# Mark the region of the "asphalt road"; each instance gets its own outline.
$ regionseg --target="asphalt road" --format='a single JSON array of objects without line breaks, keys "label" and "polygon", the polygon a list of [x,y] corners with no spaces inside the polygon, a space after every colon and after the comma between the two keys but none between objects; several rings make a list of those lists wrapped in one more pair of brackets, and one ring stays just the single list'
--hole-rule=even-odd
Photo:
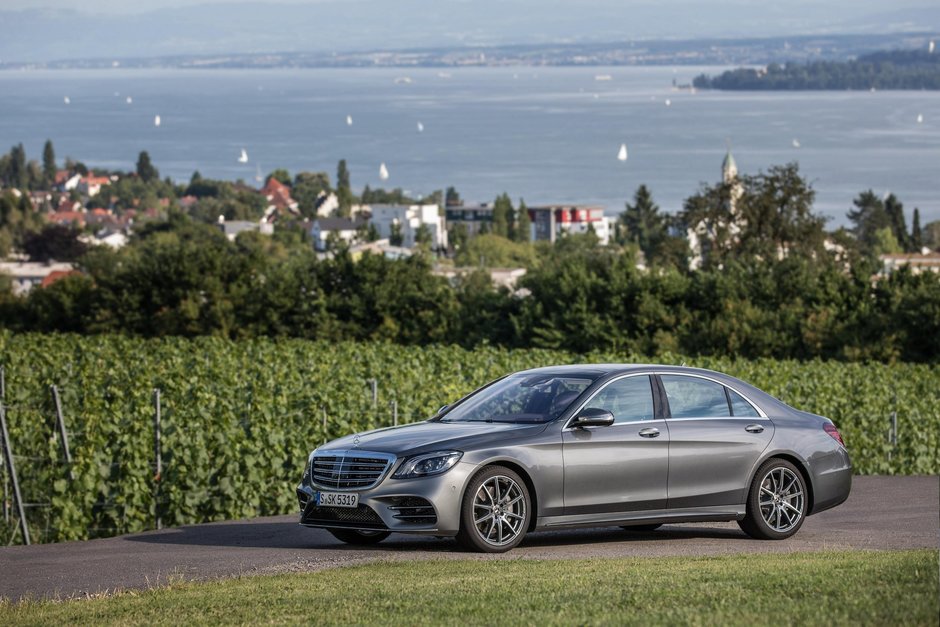
[{"label": "asphalt road", "polygon": [[182,527],[90,541],[0,548],[0,596],[10,599],[51,597],[64,598],[155,586],[174,578],[203,579],[250,574],[310,571],[377,560],[404,559],[484,559],[691,556],[745,553],[863,549],[890,550],[940,547],[940,476],[918,477],[856,477],[850,499],[841,506],[808,518],[799,533],[784,542],[754,541],[743,534],[735,523],[668,525],[650,533],[628,532],[617,528],[531,533],[521,546],[507,554],[493,556],[461,553],[452,540],[394,535],[376,547],[352,548],[337,541],[326,531],[301,528],[292,515]]}]

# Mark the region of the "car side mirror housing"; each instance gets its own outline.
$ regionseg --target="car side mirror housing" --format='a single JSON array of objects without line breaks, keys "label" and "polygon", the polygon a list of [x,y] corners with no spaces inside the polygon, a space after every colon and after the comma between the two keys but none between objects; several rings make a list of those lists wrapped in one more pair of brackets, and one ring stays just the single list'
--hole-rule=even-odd
[{"label": "car side mirror housing", "polygon": [[611,426],[614,422],[614,416],[609,410],[593,407],[589,407],[582,410],[577,416],[572,426],[580,428],[592,426]]},{"label": "car side mirror housing", "polygon": [[439,415],[441,414],[448,409],[449,405],[447,405],[445,404],[438,409],[435,415]]}]

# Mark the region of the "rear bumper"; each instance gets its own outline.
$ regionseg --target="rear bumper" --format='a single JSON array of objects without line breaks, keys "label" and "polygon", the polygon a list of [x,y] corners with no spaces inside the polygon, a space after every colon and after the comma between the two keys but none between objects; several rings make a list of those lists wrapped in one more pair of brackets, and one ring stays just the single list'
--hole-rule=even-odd
[{"label": "rear bumper", "polygon": [[811,471],[813,475],[813,486],[814,490],[813,507],[809,514],[813,515],[834,507],[846,501],[850,494],[852,482],[852,467],[848,452],[840,446],[837,450],[832,451],[815,459],[811,460]]}]

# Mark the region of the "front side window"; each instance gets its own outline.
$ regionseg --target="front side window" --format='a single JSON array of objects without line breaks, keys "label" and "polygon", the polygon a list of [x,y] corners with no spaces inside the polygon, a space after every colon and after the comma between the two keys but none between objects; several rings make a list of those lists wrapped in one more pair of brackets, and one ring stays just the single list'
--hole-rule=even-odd
[{"label": "front side window", "polygon": [[604,409],[609,411],[613,414],[615,424],[622,423],[649,420],[654,419],[651,381],[648,375],[627,377],[614,381],[605,387],[593,398],[588,402],[587,407]]},{"label": "front side window", "polygon": [[586,375],[540,374],[516,374],[505,378],[479,391],[465,399],[444,415],[440,422],[489,422],[534,423],[548,422],[560,416],[585,389],[592,384],[596,377]]},{"label": "front side window", "polygon": [[731,414],[724,386],[715,382],[704,379],[679,375],[660,375],[664,387],[669,405],[670,413],[673,418],[729,417]]}]

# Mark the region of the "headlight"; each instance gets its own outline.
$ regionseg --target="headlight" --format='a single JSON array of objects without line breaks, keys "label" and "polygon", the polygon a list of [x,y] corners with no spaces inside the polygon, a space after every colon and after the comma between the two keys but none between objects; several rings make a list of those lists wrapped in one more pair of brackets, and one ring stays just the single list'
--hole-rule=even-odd
[{"label": "headlight", "polygon": [[307,462],[305,466],[302,482],[305,484],[311,484],[312,468],[313,459],[316,449],[309,454]]},{"label": "headlight", "polygon": [[462,452],[456,451],[440,451],[432,453],[420,455],[405,460],[392,477],[398,479],[425,477],[444,473],[456,464],[462,456]]}]

